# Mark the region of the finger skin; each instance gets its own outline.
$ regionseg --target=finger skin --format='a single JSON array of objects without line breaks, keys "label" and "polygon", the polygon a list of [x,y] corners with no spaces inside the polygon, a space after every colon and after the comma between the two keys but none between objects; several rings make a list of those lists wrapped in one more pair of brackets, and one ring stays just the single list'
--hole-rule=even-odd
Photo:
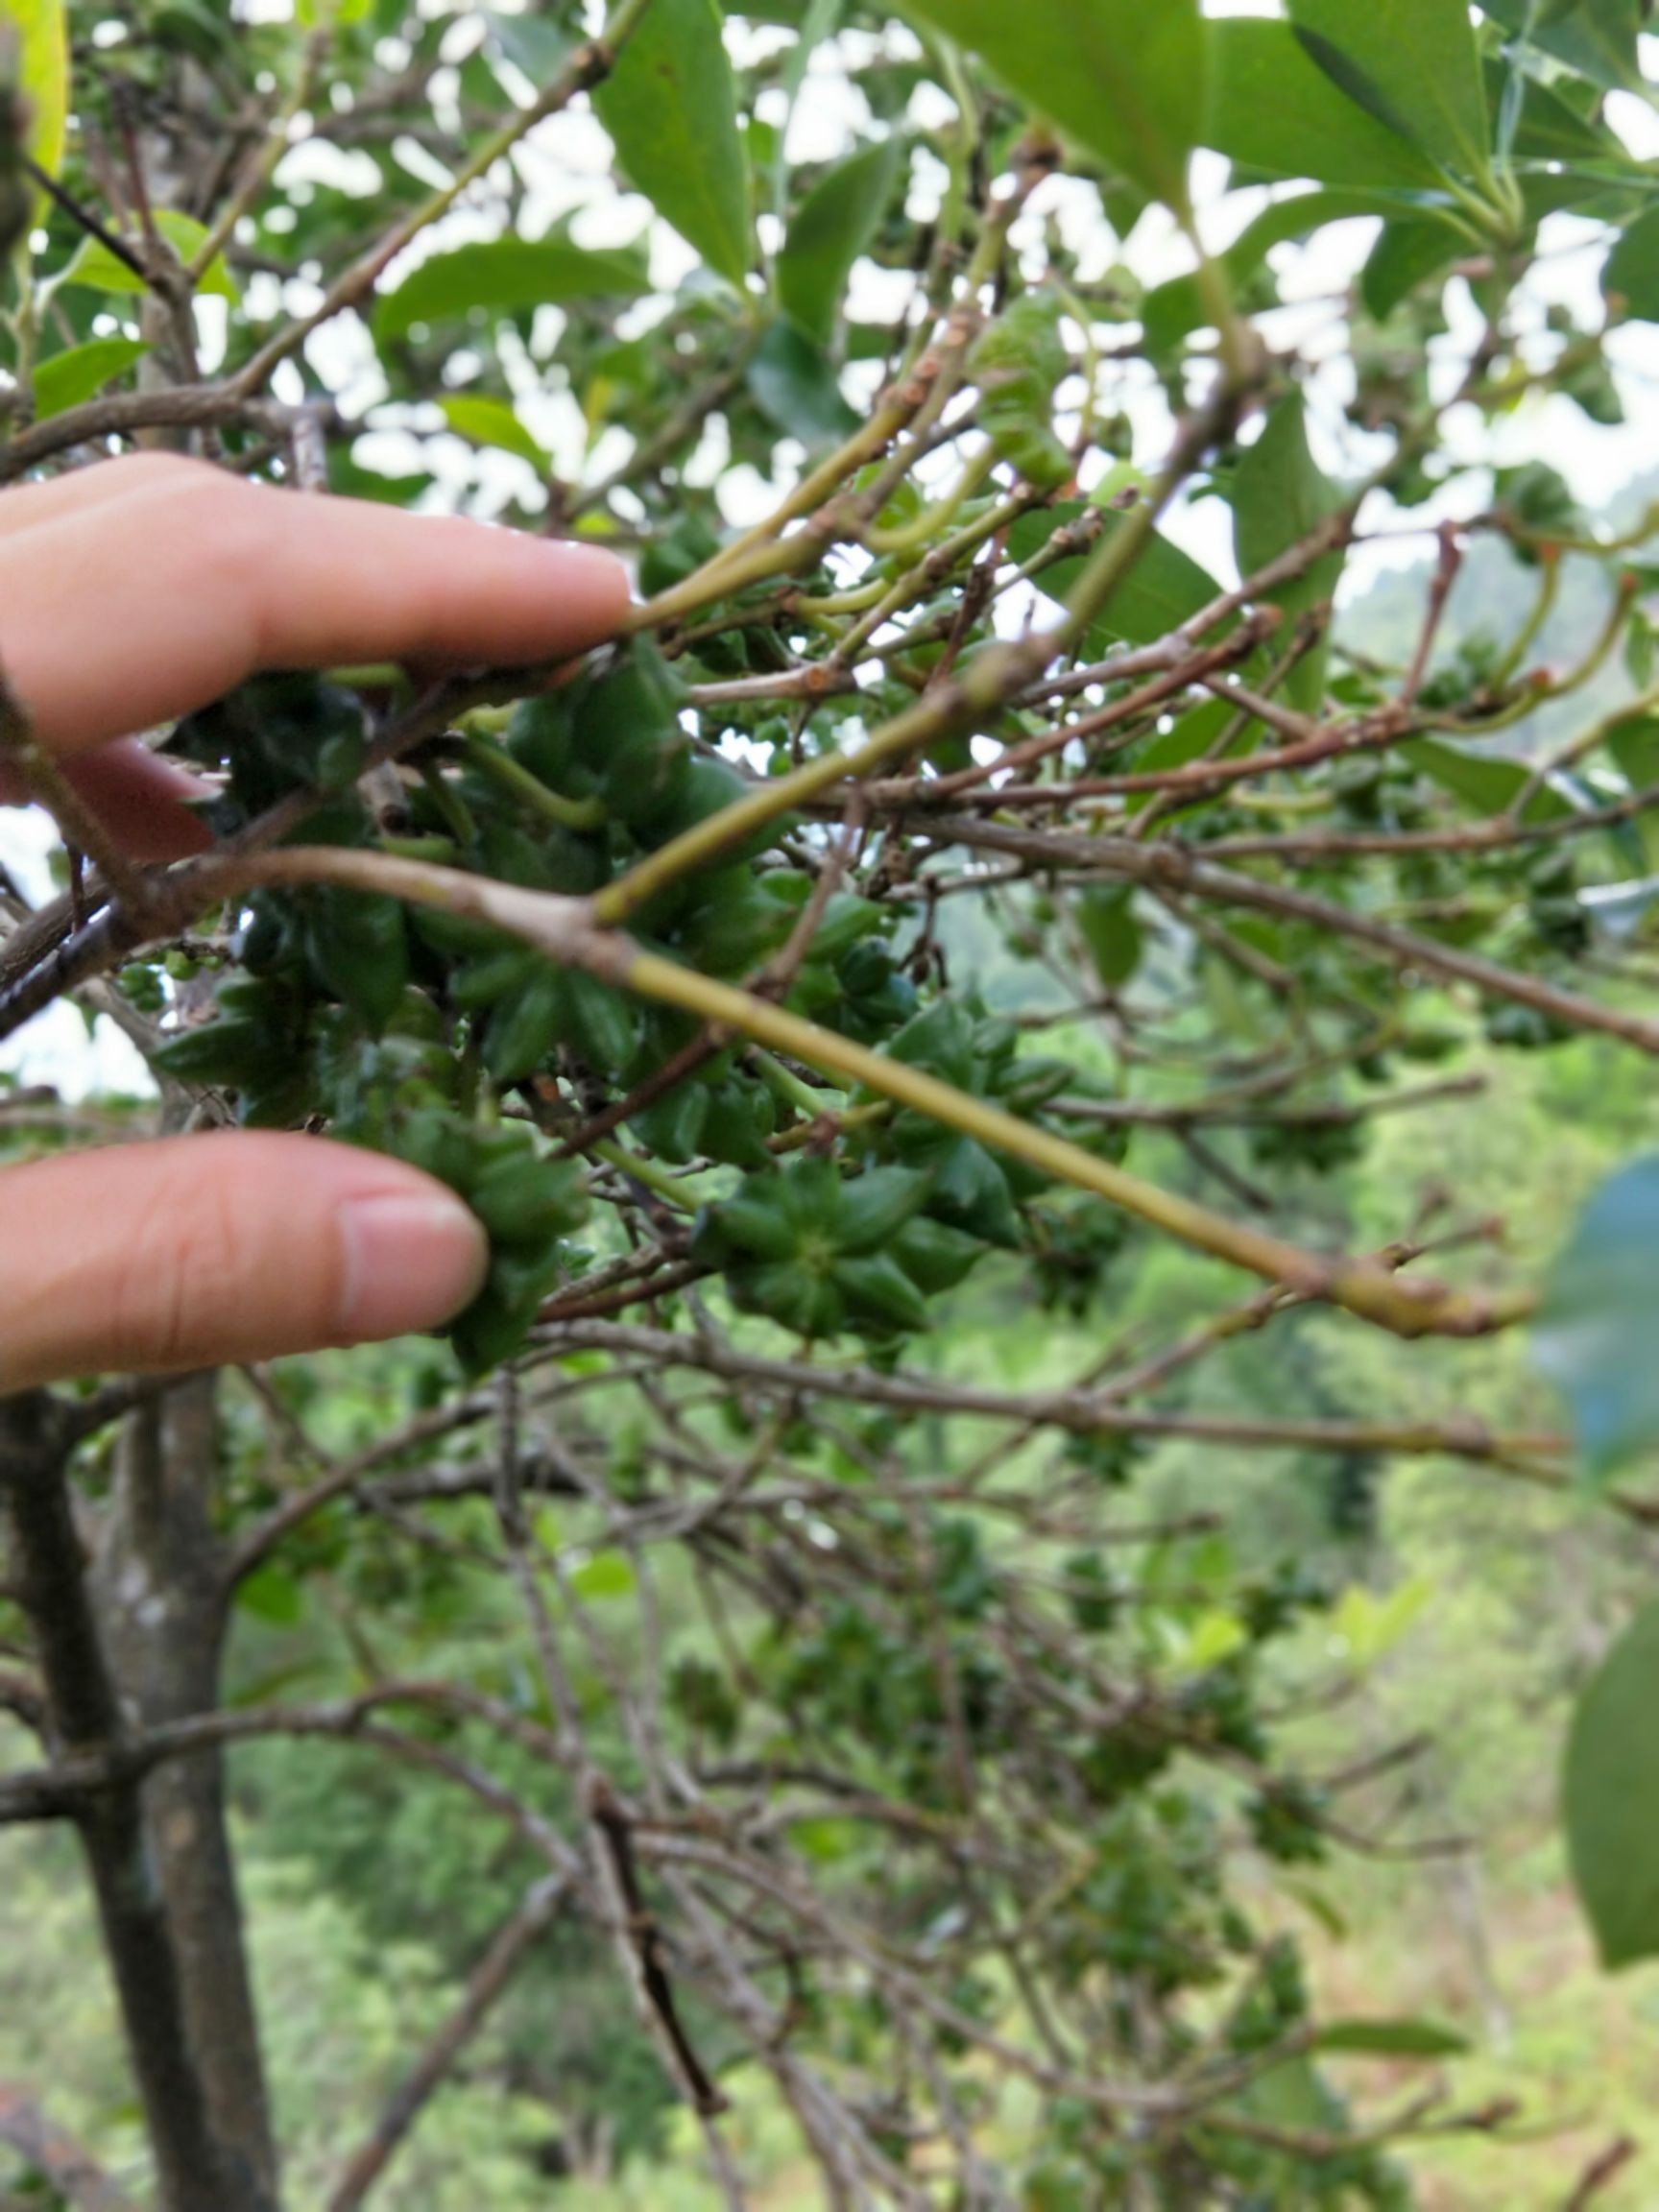
[{"label": "finger skin", "polygon": [[272,1358],[401,1334],[449,1319],[477,1293],[489,1260],[483,1230],[453,1194],[416,1170],[376,1155],[305,1137],[242,1131],[152,1142],[37,1162],[0,1172],[0,1394],[96,1372],[165,1372]]},{"label": "finger skin", "polygon": [[185,713],[230,689],[255,669],[313,667],[366,660],[518,665],[583,651],[616,632],[629,605],[626,571],[612,556],[592,546],[544,540],[454,517],[415,517],[367,501],[308,496],[257,485],[178,456],[142,455],[84,470],[63,485],[30,486],[0,499],[0,665],[41,740],[69,755]]},{"label": "finger skin", "polygon": [[[208,796],[209,786],[134,740],[120,740],[67,763],[66,778],[129,857],[141,862],[169,861],[206,850],[213,840],[203,822],[188,810],[184,801]],[[19,778],[0,761],[0,805],[21,803],[29,796]]]}]

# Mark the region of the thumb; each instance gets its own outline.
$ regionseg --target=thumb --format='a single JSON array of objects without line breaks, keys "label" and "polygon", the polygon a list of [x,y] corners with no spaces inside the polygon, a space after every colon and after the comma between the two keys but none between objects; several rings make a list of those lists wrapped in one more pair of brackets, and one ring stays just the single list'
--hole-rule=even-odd
[{"label": "thumb", "polygon": [[389,1337],[437,1325],[464,1307],[481,1286],[487,1263],[485,1233],[457,1197],[423,1174],[383,1157],[305,1137],[246,1132],[150,1142],[31,1164],[0,1173],[0,1394],[90,1372],[184,1370]]}]

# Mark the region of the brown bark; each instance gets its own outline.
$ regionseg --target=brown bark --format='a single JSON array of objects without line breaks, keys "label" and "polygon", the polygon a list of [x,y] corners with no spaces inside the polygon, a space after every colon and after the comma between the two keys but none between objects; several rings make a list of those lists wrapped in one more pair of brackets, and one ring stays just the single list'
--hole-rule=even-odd
[{"label": "brown bark", "polygon": [[[119,1451],[114,1506],[102,1544],[95,1576],[110,1661],[129,1719],[145,1728],[215,1710],[226,1619],[224,1565],[209,1513],[218,1469],[215,1383],[206,1376],[193,1379],[131,1416]],[[144,1822],[180,1968],[185,2019],[213,2129],[239,2170],[242,2200],[266,2212],[277,2202],[277,2167],[228,1825],[223,1755],[209,1751],[158,1767],[140,1786]]]},{"label": "brown bark", "polygon": [[[138,1789],[116,1781],[88,1801],[78,1821],[157,2171],[161,2212],[267,2212],[269,2200],[256,2192],[215,2136],[187,2021],[180,1965],[155,1867]],[[119,1743],[126,1725],[94,1608],[67,1480],[69,1447],[63,1423],[50,1399],[38,1394],[0,1402],[0,1493],[9,1520],[14,1574],[32,1625],[48,1701],[51,1746],[58,1752],[99,1750]]]}]

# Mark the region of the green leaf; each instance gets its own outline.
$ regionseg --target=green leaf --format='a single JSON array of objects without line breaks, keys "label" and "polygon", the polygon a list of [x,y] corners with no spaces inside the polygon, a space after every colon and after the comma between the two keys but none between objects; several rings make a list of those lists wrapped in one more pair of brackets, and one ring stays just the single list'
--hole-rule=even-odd
[{"label": "green leaf", "polygon": [[840,1259],[831,1275],[855,1326],[868,1321],[880,1330],[924,1328],[927,1309],[921,1290],[894,1258],[880,1253]]},{"label": "green leaf", "polygon": [[829,348],[835,334],[843,299],[853,267],[877,233],[899,177],[903,153],[900,140],[892,139],[863,149],[834,168],[817,183],[795,213],[776,267],[778,297],[784,313],[820,345]]},{"label": "green leaf", "polygon": [[[1114,592],[1106,613],[1086,635],[1085,646],[1093,654],[1105,654],[1118,639],[1136,645],[1161,639],[1220,596],[1221,587],[1201,565],[1156,532]],[[1072,501],[1020,518],[1008,533],[1010,558],[1022,563],[1041,550],[1057,529],[1089,512],[1085,503]],[[1043,591],[1062,600],[1084,570],[1083,556],[1056,562],[1038,579]],[[1123,525],[1123,516],[1108,512],[1104,518],[1107,539]]]},{"label": "green leaf", "polygon": [[1466,0],[1287,0],[1291,26],[1322,69],[1387,125],[1453,174],[1482,179],[1489,173],[1490,126],[1479,54]]},{"label": "green leaf", "polygon": [[306,914],[305,944],[318,977],[377,1033],[397,1010],[409,978],[408,934],[403,909],[396,900],[328,886],[313,894]]},{"label": "green leaf", "polygon": [[[1404,759],[1483,816],[1497,815],[1509,809],[1534,776],[1530,763],[1473,752],[1447,741],[1428,738],[1409,741],[1399,749]],[[1540,781],[1524,808],[1523,817],[1527,822],[1563,818],[1573,810],[1558,789],[1546,781]]]},{"label": "green leaf", "polygon": [[769,326],[750,361],[747,376],[749,392],[763,414],[780,429],[812,449],[843,440],[856,427],[859,420],[842,396],[833,366],[820,348],[807,335],[782,317]]},{"label": "green leaf", "polygon": [[1522,34],[1530,26],[1532,42],[1580,76],[1607,89],[1642,88],[1637,41],[1642,26],[1641,0],[1576,0],[1565,10],[1539,8],[1533,0],[1479,0],[1484,14],[1511,33]]},{"label": "green leaf", "polygon": [[27,153],[41,169],[55,177],[61,165],[66,138],[69,99],[69,37],[65,0],[0,0],[0,33],[8,25],[13,27],[19,51],[14,85],[28,108]]},{"label": "green leaf", "polygon": [[[1577,163],[1623,162],[1627,158],[1620,142],[1604,126],[1582,115],[1548,86],[1525,75],[1520,82],[1520,102],[1511,152],[1518,159]],[[1503,62],[1489,58],[1483,71],[1488,107],[1498,113],[1509,74]]]},{"label": "green leaf", "polygon": [[1109,990],[1116,991],[1131,979],[1140,964],[1144,937],[1133,906],[1133,886],[1124,885],[1085,891],[1076,900],[1073,912],[1102,984]]},{"label": "green leaf", "polygon": [[860,1178],[841,1187],[836,1223],[836,1242],[843,1252],[858,1255],[885,1249],[897,1234],[925,1205],[930,1192],[930,1180],[924,1172],[890,1166],[867,1170]]},{"label": "green leaf", "polygon": [[753,258],[753,217],[746,155],[739,127],[735,81],[724,41],[723,16],[714,0],[654,0],[611,75],[594,94],[594,105],[630,180],[709,266],[742,291]]},{"label": "green leaf", "polygon": [[151,349],[144,342],[123,338],[95,339],[53,356],[37,365],[33,378],[36,421],[44,421],[90,399]]},{"label": "green leaf", "polygon": [[1606,741],[1608,752],[1632,789],[1638,791],[1659,786],[1659,718],[1649,714],[1639,714],[1615,726],[1608,733]]},{"label": "green leaf", "polygon": [[461,396],[443,399],[440,405],[450,429],[474,445],[497,448],[526,460],[542,478],[551,474],[554,463],[505,401],[486,396]]},{"label": "green leaf", "polygon": [[[54,282],[61,286],[78,285],[109,293],[142,296],[148,289],[143,280],[95,238],[84,236],[75,254]],[[154,219],[157,232],[171,246],[181,262],[189,263],[208,234],[204,226],[188,215],[166,208],[156,210]],[[235,303],[240,295],[222,254],[215,257],[195,289],[199,296],[220,297]]]},{"label": "green leaf", "polygon": [[1397,306],[1422,284],[1448,269],[1468,247],[1468,240],[1449,224],[1436,220],[1402,220],[1385,223],[1365,264],[1361,277],[1361,291],[1366,308],[1380,323],[1387,320]]},{"label": "green leaf", "polygon": [[1534,1339],[1536,1364],[1564,1393],[1581,1459],[1591,1479],[1601,1483],[1633,1455],[1659,1439],[1659,1359],[1655,1358],[1655,1313],[1659,1309],[1659,1157],[1648,1156],[1627,1166],[1602,1184],[1583,1211],[1566,1248],[1551,1270]]},{"label": "green leaf", "polygon": [[635,1569],[626,1554],[619,1550],[598,1551],[582,1565],[570,1571],[567,1580],[574,1595],[588,1602],[632,1596],[637,1584]]},{"label": "green leaf", "polygon": [[1659,1605],[1649,1605],[1629,1624],[1578,1699],[1568,1742],[1563,1777],[1563,1814],[1574,1882],[1595,1933],[1602,1963],[1609,1971],[1659,1954],[1659,1732],[1653,1721],[1659,1703]]},{"label": "green leaf", "polygon": [[239,1581],[234,1598],[237,1609],[273,1627],[295,1628],[301,1623],[304,1607],[304,1586],[288,1570],[274,1562],[268,1562]]},{"label": "green leaf", "polygon": [[1076,0],[901,0],[906,11],[948,37],[977,52],[1022,99],[1082,147],[1162,201],[1180,208],[1186,204],[1188,156],[1202,142],[1211,34],[1196,0],[1089,0],[1081,7]]},{"label": "green leaf", "polygon": [[1441,175],[1430,157],[1350,100],[1313,61],[1286,22],[1240,17],[1221,20],[1211,25],[1214,87],[1204,142],[1249,170],[1269,178],[1307,178],[1329,184],[1438,191]]},{"label": "green leaf", "polygon": [[1453,2029],[1431,2021],[1415,2019],[1358,2019],[1323,2025],[1314,2035],[1312,2048],[1319,2053],[1426,2059],[1451,2057],[1467,2054],[1472,2047],[1467,2036]]},{"label": "green leaf", "polygon": [[[1305,404],[1301,393],[1292,393],[1276,404],[1258,441],[1245,452],[1234,481],[1235,549],[1240,573],[1248,579],[1305,540],[1342,506],[1342,494],[1322,473],[1312,456],[1307,438]],[[1345,555],[1339,550],[1321,556],[1298,577],[1268,593],[1269,602],[1284,610],[1287,627],[1268,650],[1275,650],[1287,638],[1289,627],[1301,613],[1333,598],[1344,565]],[[1305,711],[1316,710],[1323,699],[1330,646],[1329,622],[1322,637],[1299,661],[1283,688],[1288,701]]]},{"label": "green leaf", "polygon": [[509,237],[463,246],[429,257],[377,302],[373,316],[374,334],[382,340],[402,337],[414,325],[462,317],[476,309],[502,312],[588,299],[641,297],[650,287],[644,253],[631,250],[587,252],[560,236],[532,241]]},{"label": "green leaf", "polygon": [[1618,240],[1602,270],[1601,288],[1611,309],[1617,316],[1647,322],[1659,322],[1659,207],[1655,207],[1633,223]]}]

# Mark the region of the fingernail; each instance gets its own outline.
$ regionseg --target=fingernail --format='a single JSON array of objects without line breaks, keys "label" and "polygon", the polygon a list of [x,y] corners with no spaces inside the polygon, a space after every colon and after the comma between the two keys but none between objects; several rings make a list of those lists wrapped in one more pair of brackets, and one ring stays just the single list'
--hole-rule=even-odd
[{"label": "fingernail", "polygon": [[381,1339],[438,1325],[464,1308],[480,1289],[488,1267],[488,1245],[482,1226],[460,1202],[419,1194],[383,1193],[347,1202],[339,1214],[346,1261],[341,1329],[355,1340]]},{"label": "fingernail", "polygon": [[625,608],[632,592],[628,568],[615,554],[603,547],[584,541],[565,539],[525,540],[557,565],[565,587],[590,590]]}]

